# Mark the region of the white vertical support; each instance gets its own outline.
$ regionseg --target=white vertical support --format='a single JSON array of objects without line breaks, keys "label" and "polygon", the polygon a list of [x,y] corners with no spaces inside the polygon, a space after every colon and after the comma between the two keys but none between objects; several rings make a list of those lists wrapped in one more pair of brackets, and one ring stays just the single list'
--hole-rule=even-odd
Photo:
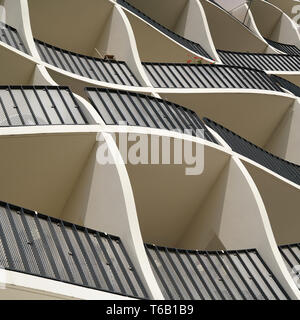
[{"label": "white vertical support", "polygon": [[30,22],[29,12],[27,0],[6,0],[3,2],[6,12],[6,23],[11,26],[16,28],[18,31],[22,40],[23,40],[24,44],[30,55],[31,55],[35,58],[39,58],[33,39]]},{"label": "white vertical support", "polygon": [[221,63],[220,59],[215,48],[210,32],[204,10],[199,0],[188,0],[186,4],[185,8],[182,12],[177,22],[174,32],[190,40],[200,44],[206,51],[210,56],[214,58],[217,62]]},{"label": "white vertical support", "polygon": [[[95,142],[95,146],[76,185],[71,195],[62,212],[62,219],[70,220],[75,223],[116,235],[120,237],[133,262],[136,269],[152,299],[164,299],[153,273],[145,251],[139,225],[131,183],[125,166],[113,137],[109,133],[101,132],[101,138],[102,142]],[[105,148],[113,160],[113,164],[101,164],[97,162],[97,155],[101,148]]]},{"label": "white vertical support", "polygon": [[299,129],[300,117],[300,100],[298,97],[293,104],[287,111],[282,118],[282,119],[271,135],[264,147],[266,150],[280,157],[289,161],[300,165],[300,133]]},{"label": "white vertical support", "polygon": [[96,48],[102,48],[102,50],[108,53],[112,52],[115,56],[117,60],[121,60],[125,61],[138,80],[141,82],[142,86],[148,87],[152,87],[151,83],[147,76],[141,63],[136,44],[134,34],[131,27],[130,23],[126,15],[118,4],[115,4],[110,17],[107,22],[104,30]]}]

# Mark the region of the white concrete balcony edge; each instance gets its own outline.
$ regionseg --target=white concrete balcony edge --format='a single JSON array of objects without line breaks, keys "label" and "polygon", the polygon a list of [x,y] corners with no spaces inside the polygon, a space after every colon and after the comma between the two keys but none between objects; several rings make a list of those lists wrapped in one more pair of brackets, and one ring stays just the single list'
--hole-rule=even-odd
[{"label": "white concrete balcony edge", "polygon": [[59,281],[31,275],[19,272],[6,270],[2,270],[1,276],[5,279],[5,283],[1,283],[0,296],[0,300],[32,300],[30,299],[39,300],[116,300],[137,300],[134,298],[120,295],[108,292],[88,288],[77,285],[70,284]]}]

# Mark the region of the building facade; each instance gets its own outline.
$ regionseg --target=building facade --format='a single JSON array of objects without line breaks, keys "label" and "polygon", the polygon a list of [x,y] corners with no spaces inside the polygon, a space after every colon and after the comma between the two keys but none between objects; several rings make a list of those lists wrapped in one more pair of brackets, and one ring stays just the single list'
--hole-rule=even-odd
[{"label": "building facade", "polygon": [[1,0],[0,5],[0,151],[0,299],[85,299],[266,300],[300,300],[300,270],[300,166],[300,38],[293,1],[197,0]]}]

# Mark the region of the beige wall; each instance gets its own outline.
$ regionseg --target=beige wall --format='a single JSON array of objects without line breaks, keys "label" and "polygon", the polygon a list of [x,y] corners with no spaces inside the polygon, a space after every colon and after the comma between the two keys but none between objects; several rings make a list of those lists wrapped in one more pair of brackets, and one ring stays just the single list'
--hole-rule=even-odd
[{"label": "beige wall", "polygon": [[264,147],[268,151],[282,158],[292,162],[300,165],[300,153],[299,149],[300,141],[300,133],[298,129],[300,118],[300,104],[298,98],[288,110]]},{"label": "beige wall", "polygon": [[[222,10],[216,6],[207,1],[202,0],[201,3],[205,11],[213,41],[217,49],[224,50],[243,52],[254,52],[261,53],[265,52],[267,47],[266,43],[261,40],[258,36],[251,32],[237,21],[227,14]],[[226,32],[224,32],[224,25],[226,25]]]}]

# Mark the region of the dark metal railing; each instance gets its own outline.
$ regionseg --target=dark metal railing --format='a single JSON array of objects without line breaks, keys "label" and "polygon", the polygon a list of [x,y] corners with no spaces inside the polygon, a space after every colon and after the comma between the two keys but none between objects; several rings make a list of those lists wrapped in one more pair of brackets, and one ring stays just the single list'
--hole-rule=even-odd
[{"label": "dark metal railing", "polygon": [[289,91],[295,95],[299,97],[300,97],[300,87],[299,87],[293,83],[285,79],[274,75],[270,75],[271,80],[279,86],[280,86],[285,89]]},{"label": "dark metal railing", "polygon": [[168,63],[142,63],[150,80],[154,87],[167,88],[227,88],[250,89],[258,89],[265,90],[282,91],[280,87],[270,80],[268,76],[265,72],[258,70],[252,70],[248,68],[219,65],[180,64]]},{"label": "dark metal railing", "polygon": [[221,50],[217,50],[218,53],[223,63],[227,65],[245,67],[262,70],[269,71],[300,71],[300,56],[296,55],[276,54],[267,54],[253,53],[233,52]]},{"label": "dark metal railing", "polygon": [[287,54],[292,55],[300,55],[300,50],[294,45],[285,44],[273,41],[265,38],[265,39],[268,43],[268,44],[277,49]]},{"label": "dark metal railing", "polygon": [[0,127],[21,126],[52,125],[65,125],[88,124],[88,122],[76,100],[72,93],[68,87],[50,86],[0,86]]},{"label": "dark metal railing", "polygon": [[95,80],[112,83],[129,86],[140,86],[139,82],[124,61],[118,61],[101,59],[83,55],[68,51],[48,44],[39,40],[35,40],[36,47],[42,60],[50,64],[62,69],[81,76]]},{"label": "dark metal railing", "polygon": [[94,88],[86,88],[89,99],[92,104],[107,125],[123,125],[149,127],[153,128],[164,129],[189,134],[203,138],[209,141],[217,143],[195,112],[168,101],[141,94],[115,90]]},{"label": "dark metal railing", "polygon": [[17,30],[14,28],[2,22],[0,22],[0,41],[1,41],[27,54],[28,54],[28,52]]},{"label": "dark metal railing", "polygon": [[255,249],[232,251],[205,251],[187,250],[161,247],[153,245],[145,245],[149,260],[156,278],[163,294],[166,299],[184,300],[189,300],[193,299],[200,300],[285,300],[290,298],[288,296],[259,254]]},{"label": "dark metal railing", "polygon": [[296,244],[283,245],[279,246],[279,250],[288,269],[297,282],[298,288],[300,291],[299,283],[300,285],[300,279],[299,275],[300,267],[299,269],[300,263],[300,244],[296,242]]},{"label": "dark metal railing", "polygon": [[104,291],[118,294],[143,298],[148,297],[145,289],[120,238],[73,224],[2,202],[0,202],[0,263],[2,268],[9,270],[55,280]]},{"label": "dark metal railing", "polygon": [[209,119],[205,118],[204,117],[203,122],[219,134],[234,151],[256,162],[278,174],[287,179],[299,185],[300,185],[300,166],[287,161],[276,156],[255,145],[231,131],[225,128],[221,125]]},{"label": "dark metal railing", "polygon": [[207,58],[212,59],[209,55],[201,45],[197,43],[187,39],[173,32],[149,17],[133,6],[126,1],[122,0],[117,0],[117,3],[137,15],[145,21],[163,33],[189,50],[194,52],[195,53]]}]

